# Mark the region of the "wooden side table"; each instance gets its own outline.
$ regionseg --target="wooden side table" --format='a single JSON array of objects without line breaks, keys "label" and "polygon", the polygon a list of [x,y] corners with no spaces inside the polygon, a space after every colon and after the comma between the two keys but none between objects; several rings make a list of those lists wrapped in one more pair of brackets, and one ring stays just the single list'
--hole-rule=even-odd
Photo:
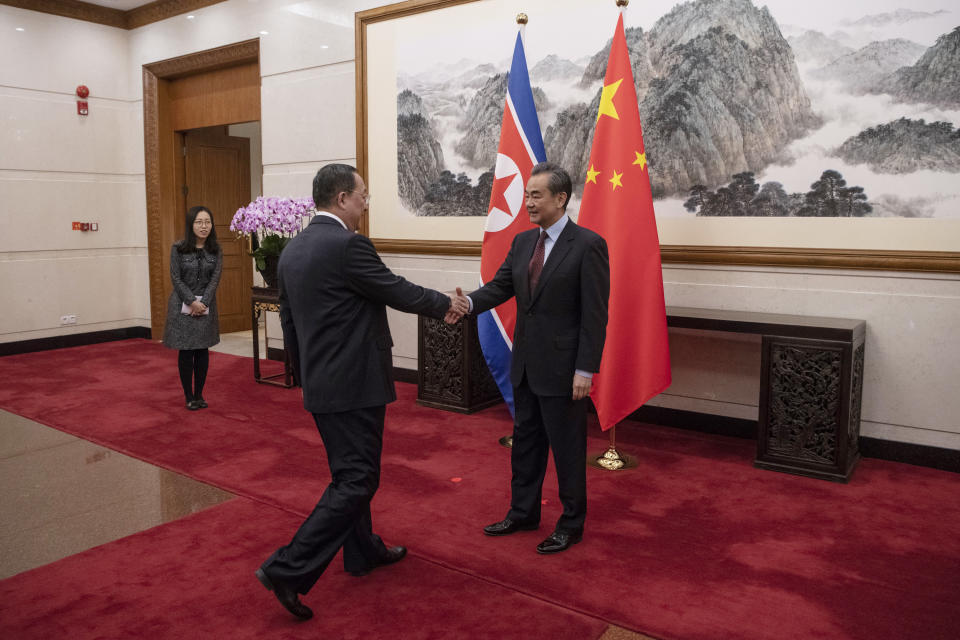
[{"label": "wooden side table", "polygon": [[[279,292],[277,288],[257,287],[251,287],[251,304],[253,343],[254,379],[259,383],[289,388],[294,386],[289,356],[285,348],[283,362],[284,369],[282,373],[266,376],[261,376],[259,352],[259,320],[261,313],[268,311],[279,312]],[[279,378],[283,378],[282,382],[276,379]]]},{"label": "wooden side table", "polygon": [[452,325],[448,325],[444,321],[420,315],[419,319],[418,342],[418,392],[417,403],[423,406],[470,414],[503,401],[501,394],[488,368],[479,343],[476,317],[471,315]]}]

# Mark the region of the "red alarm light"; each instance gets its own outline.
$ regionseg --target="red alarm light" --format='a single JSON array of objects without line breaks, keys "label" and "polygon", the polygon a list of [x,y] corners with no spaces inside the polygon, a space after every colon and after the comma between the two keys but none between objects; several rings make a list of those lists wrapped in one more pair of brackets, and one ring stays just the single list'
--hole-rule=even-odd
[{"label": "red alarm light", "polygon": [[76,87],[77,103],[77,111],[78,115],[88,115],[89,111],[88,103],[86,99],[89,95],[89,88],[84,85],[80,85]]}]

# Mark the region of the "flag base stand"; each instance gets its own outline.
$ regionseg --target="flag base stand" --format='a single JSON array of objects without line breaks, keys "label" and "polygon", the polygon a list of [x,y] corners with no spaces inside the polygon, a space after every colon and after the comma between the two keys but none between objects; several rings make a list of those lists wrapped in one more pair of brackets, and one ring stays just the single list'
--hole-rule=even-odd
[{"label": "flag base stand", "polygon": [[504,447],[508,448],[512,448],[513,444],[513,436],[511,435],[509,436],[505,436],[499,439],[499,444]]},{"label": "flag base stand", "polygon": [[621,453],[615,446],[610,446],[602,455],[596,456],[589,457],[589,465],[611,471],[617,471],[635,467],[638,465],[636,458]]},{"label": "flag base stand", "polygon": [[624,454],[619,451],[616,446],[616,426],[614,425],[609,431],[609,444],[608,449],[601,455],[588,457],[588,463],[592,466],[604,469],[610,471],[618,471],[636,467],[638,463],[636,458]]}]

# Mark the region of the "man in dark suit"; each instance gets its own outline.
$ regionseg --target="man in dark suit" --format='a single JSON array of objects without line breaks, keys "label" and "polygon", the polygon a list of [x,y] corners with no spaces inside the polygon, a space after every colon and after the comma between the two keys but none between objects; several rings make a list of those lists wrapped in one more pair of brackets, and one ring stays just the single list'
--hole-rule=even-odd
[{"label": "man in dark suit", "polygon": [[574,223],[565,214],[573,186],[565,169],[551,163],[541,163],[534,167],[524,193],[529,220],[541,228],[517,234],[506,259],[492,280],[469,295],[472,313],[484,312],[515,296],[517,305],[517,319],[513,340],[511,374],[516,410],[511,458],[511,507],[505,519],[484,528],[486,535],[499,536],[539,528],[542,486],[550,449],[554,456],[563,511],[552,534],[537,546],[538,553],[557,553],[582,540],[586,509],[586,399],[591,387],[593,373],[598,372],[605,338],[609,292],[609,267],[606,243],[601,236]]},{"label": "man in dark suit", "polygon": [[298,594],[307,594],[342,546],[345,570],[357,576],[404,558],[407,549],[397,546],[388,549],[372,529],[370,503],[378,486],[386,404],[396,399],[392,373],[391,337],[385,307],[456,321],[466,310],[466,300],[415,285],[389,271],[368,238],[355,232],[369,200],[364,181],[353,167],[334,163],[319,170],[313,182],[313,198],[319,213],[283,250],[278,269],[282,329],[294,376],[302,388],[304,408],[312,413],[327,452],[332,480],[310,516],[305,520],[289,544],[279,549],[256,571],[256,576],[296,618],[309,619],[313,612],[299,601]]}]

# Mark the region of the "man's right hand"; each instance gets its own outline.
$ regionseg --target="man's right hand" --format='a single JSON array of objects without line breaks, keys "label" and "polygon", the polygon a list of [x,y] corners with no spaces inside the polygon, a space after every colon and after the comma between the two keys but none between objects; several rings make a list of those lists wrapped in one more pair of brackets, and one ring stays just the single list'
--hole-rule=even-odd
[{"label": "man's right hand", "polygon": [[469,312],[469,303],[461,288],[457,286],[455,294],[448,294],[450,298],[450,306],[443,320],[449,324],[453,324],[457,322],[465,315]]}]

